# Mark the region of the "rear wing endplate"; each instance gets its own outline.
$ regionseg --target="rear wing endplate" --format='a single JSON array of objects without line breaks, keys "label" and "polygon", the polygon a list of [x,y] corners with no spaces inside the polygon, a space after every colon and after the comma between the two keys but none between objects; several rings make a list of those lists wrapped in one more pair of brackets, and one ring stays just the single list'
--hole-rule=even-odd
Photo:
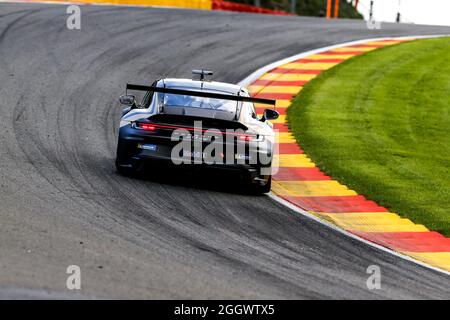
[{"label": "rear wing endplate", "polygon": [[271,99],[253,98],[251,97],[239,96],[224,94],[207,92],[195,91],[179,89],[168,88],[164,88],[148,86],[132,84],[126,84],[126,91],[130,90],[143,91],[149,91],[163,93],[174,94],[195,96],[202,97],[218,99],[230,100],[235,101],[249,102],[262,104],[275,105],[276,101]]}]

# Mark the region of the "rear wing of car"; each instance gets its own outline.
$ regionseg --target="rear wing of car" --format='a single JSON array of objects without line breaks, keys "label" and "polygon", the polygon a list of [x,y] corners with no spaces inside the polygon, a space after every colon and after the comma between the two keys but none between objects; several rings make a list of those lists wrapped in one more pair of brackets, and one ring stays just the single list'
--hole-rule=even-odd
[{"label": "rear wing of car", "polygon": [[209,98],[229,100],[235,101],[248,102],[263,104],[271,105],[275,106],[276,100],[269,99],[257,98],[224,94],[207,92],[188,90],[168,88],[164,88],[149,86],[140,85],[132,84],[126,84],[126,91],[130,90],[143,91],[149,91],[163,93],[174,94],[195,96]]}]

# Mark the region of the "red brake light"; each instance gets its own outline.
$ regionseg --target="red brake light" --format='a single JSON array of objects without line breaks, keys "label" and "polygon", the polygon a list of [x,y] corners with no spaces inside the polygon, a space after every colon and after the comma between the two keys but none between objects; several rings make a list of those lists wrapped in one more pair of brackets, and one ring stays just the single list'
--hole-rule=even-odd
[{"label": "red brake light", "polygon": [[143,123],[139,123],[138,126],[140,128],[147,131],[152,131],[156,130],[156,126],[152,124]]},{"label": "red brake light", "polygon": [[[182,129],[189,130],[187,131],[192,132],[194,128],[193,127],[189,127],[174,125],[159,124],[151,123],[135,122],[134,125],[137,128],[147,131],[154,131],[158,129],[169,129],[173,130]],[[206,132],[224,134],[229,135],[227,134],[235,135],[239,141],[246,142],[255,141],[259,140],[258,139],[257,135],[253,134],[238,133],[230,132],[226,132],[218,130],[214,130],[210,129],[208,130],[202,129],[201,131],[202,133]]]},{"label": "red brake light", "polygon": [[239,137],[240,140],[245,141],[253,141],[254,137],[255,136],[243,134],[240,134]]}]

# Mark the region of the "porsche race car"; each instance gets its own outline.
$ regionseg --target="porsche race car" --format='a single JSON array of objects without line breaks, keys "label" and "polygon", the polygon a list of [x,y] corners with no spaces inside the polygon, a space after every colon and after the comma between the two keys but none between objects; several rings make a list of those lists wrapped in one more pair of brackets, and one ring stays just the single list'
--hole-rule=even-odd
[{"label": "porsche race car", "polygon": [[[274,133],[273,126],[268,120],[278,119],[278,112],[273,109],[265,109],[261,118],[257,115],[255,104],[275,105],[275,100],[252,98],[246,88],[237,85],[205,80],[213,72],[195,69],[192,73],[200,75],[200,80],[171,78],[159,79],[150,86],[127,84],[126,93],[120,97],[120,102],[124,107],[120,123],[117,151],[116,166],[118,172],[127,175],[138,172],[145,166],[152,168],[161,165],[168,166],[175,165],[191,168],[198,166],[235,173],[247,183],[253,192],[264,193],[269,192],[271,187],[272,165],[274,149]],[[134,95],[128,93],[134,90],[146,92],[138,104]]]}]

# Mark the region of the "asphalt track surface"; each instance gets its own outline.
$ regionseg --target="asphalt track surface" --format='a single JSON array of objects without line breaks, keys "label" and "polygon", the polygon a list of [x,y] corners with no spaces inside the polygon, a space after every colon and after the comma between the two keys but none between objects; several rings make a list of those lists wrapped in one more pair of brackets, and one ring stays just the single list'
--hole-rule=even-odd
[{"label": "asphalt track surface", "polygon": [[[285,17],[167,9],[82,6],[81,31],[66,29],[66,5],[0,4],[0,171],[0,298],[258,298],[262,299],[325,298],[375,299],[384,298],[450,298],[450,278],[363,244],[299,215],[264,196],[251,196],[233,192],[231,186],[220,187],[208,177],[182,173],[165,178],[165,172],[139,179],[122,177],[115,172],[114,161],[120,108],[117,101],[127,82],[146,83],[163,76],[190,76],[190,69],[203,67],[216,71],[215,80],[237,82],[259,67],[279,59],[310,49],[353,40],[383,36],[450,33],[449,28],[382,24],[382,30],[368,30],[363,22],[344,20],[330,22],[316,18]],[[80,266],[82,273],[82,291],[66,290],[66,267],[73,264]],[[382,273],[381,289],[369,291],[366,286],[368,265],[379,265]]]}]

